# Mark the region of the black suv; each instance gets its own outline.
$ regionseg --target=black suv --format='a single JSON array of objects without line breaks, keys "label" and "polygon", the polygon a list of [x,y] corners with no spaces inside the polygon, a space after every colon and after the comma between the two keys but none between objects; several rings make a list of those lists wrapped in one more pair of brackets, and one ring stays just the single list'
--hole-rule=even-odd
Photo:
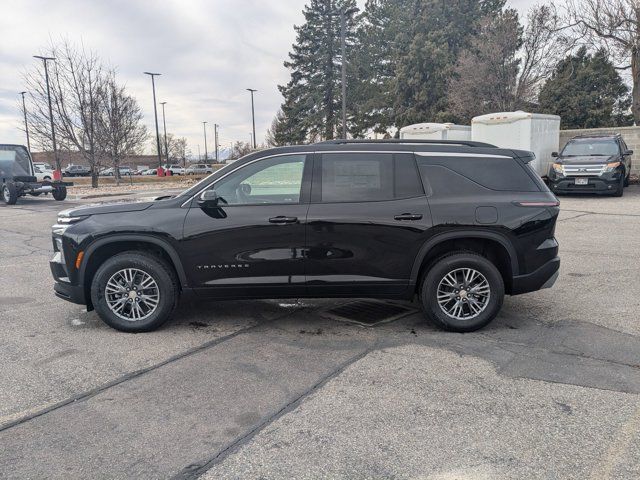
[{"label": "black suv", "polygon": [[548,177],[550,186],[554,193],[602,193],[622,197],[624,192],[624,187],[628,186],[631,169],[631,158],[633,151],[629,149],[620,135],[580,136],[572,138],[565,146],[561,152],[551,154],[558,159],[551,167]]},{"label": "black suv", "polygon": [[89,206],[62,212],[53,228],[54,257],[50,264],[58,297],[96,309],[102,319],[116,329],[133,332],[155,329],[170,317],[181,296],[214,299],[329,297],[363,297],[397,299],[421,299],[426,316],[445,330],[473,331],[489,323],[499,312],[505,294],[516,295],[552,286],[559,270],[558,245],[553,235],[560,204],[528,164],[535,156],[529,152],[500,149],[478,142],[331,141],[313,145],[279,148],[253,153],[223,168],[177,196],[157,199],[153,202]]}]

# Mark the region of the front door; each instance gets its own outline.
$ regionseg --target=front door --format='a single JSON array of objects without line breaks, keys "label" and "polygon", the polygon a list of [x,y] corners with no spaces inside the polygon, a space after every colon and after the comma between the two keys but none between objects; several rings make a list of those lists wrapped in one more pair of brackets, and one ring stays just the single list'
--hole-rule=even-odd
[{"label": "front door", "polygon": [[305,223],[307,214],[310,182],[302,180],[311,175],[311,162],[304,153],[263,158],[243,166],[217,181],[212,187],[218,198],[216,206],[200,206],[195,198],[185,221],[183,251],[190,274],[191,282],[200,295],[217,298],[287,296],[304,295],[304,274]]},{"label": "front door", "polygon": [[324,296],[397,295],[407,291],[413,263],[432,225],[429,207],[412,153],[354,153],[326,152],[318,156],[314,171],[311,203],[307,219],[307,231],[308,257],[306,266],[308,291],[312,295]]}]

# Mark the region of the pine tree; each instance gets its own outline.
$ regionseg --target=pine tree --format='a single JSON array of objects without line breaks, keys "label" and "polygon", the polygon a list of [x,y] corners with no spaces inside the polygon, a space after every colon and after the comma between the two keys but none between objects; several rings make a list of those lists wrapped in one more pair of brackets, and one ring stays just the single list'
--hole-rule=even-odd
[{"label": "pine tree", "polygon": [[412,20],[397,39],[398,49],[398,58],[394,81],[395,111],[395,122],[398,127],[413,123],[428,121],[449,121],[453,119],[447,102],[448,84],[461,50],[469,46],[471,40],[478,30],[480,20],[486,16],[500,13],[506,0],[416,0],[410,13]]},{"label": "pine tree", "polygon": [[599,50],[591,56],[583,46],[576,54],[567,57],[559,62],[554,73],[541,90],[539,97],[540,111],[560,115],[563,128],[593,128],[632,125],[633,118],[629,111],[631,104],[629,89],[618,73],[605,50]]},{"label": "pine tree", "polygon": [[333,139],[340,125],[341,97],[341,88],[340,17],[336,14],[338,10],[353,11],[347,17],[347,44],[349,49],[354,43],[355,17],[353,12],[356,6],[355,0],[311,0],[304,10],[305,24],[296,27],[297,38],[285,66],[291,70],[291,79],[288,84],[279,88],[285,100],[282,108],[288,127],[281,129],[286,132],[292,126],[291,135],[285,143],[299,143],[301,135],[308,139]]},{"label": "pine tree", "polygon": [[351,134],[356,137],[363,136],[369,129],[384,134],[393,123],[393,108],[394,104],[393,87],[398,53],[396,40],[402,28],[406,27],[414,0],[367,0],[364,11],[359,18],[356,34],[357,42],[348,62],[350,74],[349,92],[352,122],[350,128]]}]

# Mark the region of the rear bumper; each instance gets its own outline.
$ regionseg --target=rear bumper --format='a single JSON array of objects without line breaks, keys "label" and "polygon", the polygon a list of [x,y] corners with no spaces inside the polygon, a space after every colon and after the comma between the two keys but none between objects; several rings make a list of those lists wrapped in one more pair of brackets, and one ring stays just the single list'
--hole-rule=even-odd
[{"label": "rear bumper", "polygon": [[546,263],[530,274],[516,276],[513,278],[511,295],[518,295],[552,287],[557,279],[559,274],[560,258],[556,256],[555,258]]},{"label": "rear bumper", "polygon": [[553,193],[611,193],[615,192],[620,182],[619,177],[614,179],[606,179],[599,177],[588,177],[588,185],[575,185],[575,177],[567,177],[559,179],[549,181],[549,187]]}]

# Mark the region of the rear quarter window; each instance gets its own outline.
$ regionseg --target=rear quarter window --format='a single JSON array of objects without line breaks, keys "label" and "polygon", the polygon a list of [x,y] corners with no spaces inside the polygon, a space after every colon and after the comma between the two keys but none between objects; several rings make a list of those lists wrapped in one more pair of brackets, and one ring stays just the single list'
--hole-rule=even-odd
[{"label": "rear quarter window", "polygon": [[501,191],[538,192],[540,188],[531,176],[519,162],[512,158],[490,157],[418,157],[418,166],[437,165],[450,170],[464,177],[481,186],[491,190]]}]

